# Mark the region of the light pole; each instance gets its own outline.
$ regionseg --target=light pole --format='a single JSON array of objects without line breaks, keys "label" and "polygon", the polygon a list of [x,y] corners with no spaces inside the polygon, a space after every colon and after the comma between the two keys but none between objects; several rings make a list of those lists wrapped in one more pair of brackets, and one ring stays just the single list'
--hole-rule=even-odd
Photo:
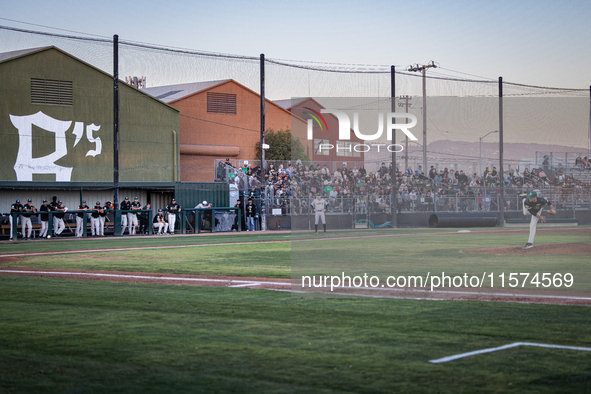
[{"label": "light pole", "polygon": [[[481,150],[482,139],[483,139],[490,134],[499,132],[498,130],[494,130],[479,138],[480,140],[480,145],[479,164],[479,176],[482,176],[481,162],[482,158],[482,148]],[[502,169],[501,167],[501,171],[502,173]]]}]

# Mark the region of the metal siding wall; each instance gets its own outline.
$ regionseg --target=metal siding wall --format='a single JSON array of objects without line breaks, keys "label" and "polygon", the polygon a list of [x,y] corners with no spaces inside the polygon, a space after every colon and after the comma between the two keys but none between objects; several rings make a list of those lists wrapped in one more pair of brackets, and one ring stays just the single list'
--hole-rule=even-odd
[{"label": "metal siding wall", "polygon": [[176,192],[176,199],[181,206],[185,208],[193,208],[204,200],[216,207],[229,207],[229,188],[227,183],[202,182],[198,183],[181,183],[177,185]]}]

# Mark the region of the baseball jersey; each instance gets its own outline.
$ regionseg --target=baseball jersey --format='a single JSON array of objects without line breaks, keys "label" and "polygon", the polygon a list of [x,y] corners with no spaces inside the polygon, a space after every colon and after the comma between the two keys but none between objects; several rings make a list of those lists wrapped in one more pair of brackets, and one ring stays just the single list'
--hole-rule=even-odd
[{"label": "baseball jersey", "polygon": [[15,203],[11,205],[11,212],[21,212],[23,209],[23,205],[19,203]]},{"label": "baseball jersey", "polygon": [[541,197],[537,197],[537,200],[534,202],[530,202],[529,199],[526,199],[524,204],[526,208],[531,214],[535,216],[540,210],[544,205],[551,205],[551,202]]},{"label": "baseball jersey", "polygon": [[27,203],[27,204],[24,205],[23,210],[24,213],[23,214],[24,217],[29,217],[33,215],[34,213],[34,208],[32,204]]},{"label": "baseball jersey", "polygon": [[99,216],[99,212],[97,212],[103,208],[99,205],[95,205],[92,209],[92,211],[91,216],[94,218],[98,218]]},{"label": "baseball jersey", "polygon": [[99,215],[102,217],[106,217],[107,215],[107,213],[110,209],[111,208],[107,205],[106,205],[102,207],[103,212],[99,212]]},{"label": "baseball jersey", "polygon": [[[86,205],[87,206],[79,205],[78,210],[89,210],[90,208],[90,207]],[[77,216],[81,218],[83,218],[83,214],[84,215],[81,211],[80,213],[77,213]]]},{"label": "baseball jersey", "polygon": [[57,212],[54,216],[60,219],[63,219],[67,210],[67,209],[65,206],[61,205],[60,207],[59,203],[56,209],[56,213]]},{"label": "baseball jersey", "polygon": [[180,205],[179,205],[176,203],[170,203],[166,208],[167,212],[169,213],[173,213],[173,214],[179,211],[180,211]]},{"label": "baseball jersey", "polygon": [[315,199],[311,202],[311,206],[317,211],[320,212],[324,210],[328,204],[326,200],[322,199],[318,200],[319,199]]},{"label": "baseball jersey", "polygon": [[[141,209],[142,207],[140,202],[138,201],[136,204],[135,200],[132,204],[131,202],[131,208]],[[132,213],[135,214],[137,213]]]},{"label": "baseball jersey", "polygon": [[127,201],[125,200],[121,202],[120,207],[121,210],[131,210],[131,202],[127,200]]},{"label": "baseball jersey", "polygon": [[[48,212],[52,211],[52,207],[49,205],[41,205],[39,209],[40,212]],[[48,216],[50,216],[46,213],[41,213],[40,218],[41,221],[48,221]]]},{"label": "baseball jersey", "polygon": [[161,223],[165,222],[165,220],[164,216],[160,213],[159,213],[155,215],[153,219],[153,223]]}]

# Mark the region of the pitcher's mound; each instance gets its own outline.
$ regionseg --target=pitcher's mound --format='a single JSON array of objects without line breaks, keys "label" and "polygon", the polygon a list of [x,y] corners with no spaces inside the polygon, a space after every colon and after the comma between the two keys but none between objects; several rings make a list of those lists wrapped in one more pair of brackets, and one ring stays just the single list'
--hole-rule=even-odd
[{"label": "pitcher's mound", "polygon": [[482,248],[465,250],[461,250],[460,253],[480,253],[500,255],[591,255],[591,243],[557,243],[555,244],[534,244],[534,247],[530,249],[523,249],[523,245],[517,246],[496,247],[490,248]]}]

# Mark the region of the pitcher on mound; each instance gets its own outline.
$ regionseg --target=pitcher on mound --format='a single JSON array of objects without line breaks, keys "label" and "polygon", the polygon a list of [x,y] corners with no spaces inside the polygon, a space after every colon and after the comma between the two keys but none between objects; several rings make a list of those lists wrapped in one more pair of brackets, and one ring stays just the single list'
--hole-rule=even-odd
[{"label": "pitcher on mound", "polygon": [[533,244],[536,232],[536,229],[538,221],[545,222],[546,218],[541,215],[544,204],[549,206],[548,214],[554,215],[556,212],[551,202],[543,198],[538,196],[536,191],[530,191],[527,195],[527,197],[523,199],[523,214],[527,216],[531,214],[530,230],[528,242],[526,244],[522,249],[528,249],[533,248]]}]

